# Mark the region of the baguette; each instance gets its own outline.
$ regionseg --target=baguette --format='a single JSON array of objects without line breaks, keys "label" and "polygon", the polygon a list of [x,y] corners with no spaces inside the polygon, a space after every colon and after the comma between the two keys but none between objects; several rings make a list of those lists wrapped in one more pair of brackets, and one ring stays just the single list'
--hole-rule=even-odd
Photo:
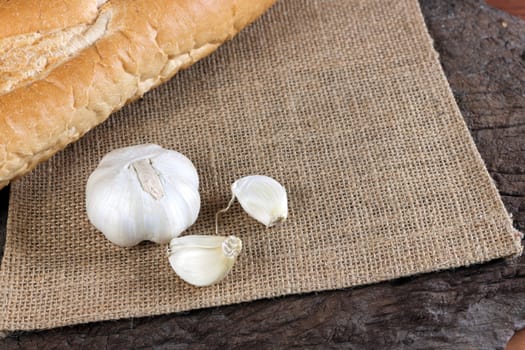
[{"label": "baguette", "polygon": [[273,4],[275,0],[95,0],[46,1],[0,0],[0,189],[12,180],[26,173],[106,119],[110,114],[176,74],[180,70],[188,67],[198,60],[208,55],[254,20]]}]

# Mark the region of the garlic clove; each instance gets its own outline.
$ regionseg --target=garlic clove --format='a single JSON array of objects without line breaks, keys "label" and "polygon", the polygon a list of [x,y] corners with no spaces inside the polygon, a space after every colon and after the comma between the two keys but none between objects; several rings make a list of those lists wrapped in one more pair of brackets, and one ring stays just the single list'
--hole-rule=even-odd
[{"label": "garlic clove", "polygon": [[188,283],[197,286],[208,286],[220,281],[229,273],[242,249],[242,241],[238,238],[234,236],[225,236],[190,235],[172,239],[169,246],[169,261],[171,266],[178,276]]},{"label": "garlic clove", "polygon": [[173,238],[179,235],[196,221],[200,210],[199,181],[197,172],[191,161],[180,153],[151,144],[116,149],[104,156],[99,165],[89,177],[86,188],[86,209],[90,222],[112,242],[123,247],[132,247],[145,239],[158,243],[167,243]]},{"label": "garlic clove", "polygon": [[271,177],[259,175],[250,175],[242,178],[234,182],[231,187],[234,197],[236,197],[242,207],[250,216],[268,227],[274,226],[276,224],[286,220],[288,213],[288,205],[286,189],[278,182]]}]

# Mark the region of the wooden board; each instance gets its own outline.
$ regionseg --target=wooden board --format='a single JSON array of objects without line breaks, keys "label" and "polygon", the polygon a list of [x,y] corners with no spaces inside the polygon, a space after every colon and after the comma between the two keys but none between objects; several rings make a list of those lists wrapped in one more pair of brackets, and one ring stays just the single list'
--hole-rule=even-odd
[{"label": "wooden board", "polygon": [[[97,323],[38,332],[14,334],[0,342],[1,349],[37,348],[46,349],[151,348],[250,348],[284,348],[299,347],[361,349],[502,349],[516,328],[525,326],[525,257],[510,261],[498,261],[483,265],[407,278],[359,288],[259,301],[244,304],[148,318]],[[421,0],[422,9],[454,94],[481,154],[501,193],[508,210],[515,216],[517,229],[525,230],[525,46],[525,22],[486,5],[480,0]],[[4,240],[7,192],[0,193],[0,247]]]},{"label": "wooden board", "polygon": [[487,0],[487,3],[490,5],[503,10],[516,16],[521,16],[519,17],[525,18],[525,2],[522,0]]}]

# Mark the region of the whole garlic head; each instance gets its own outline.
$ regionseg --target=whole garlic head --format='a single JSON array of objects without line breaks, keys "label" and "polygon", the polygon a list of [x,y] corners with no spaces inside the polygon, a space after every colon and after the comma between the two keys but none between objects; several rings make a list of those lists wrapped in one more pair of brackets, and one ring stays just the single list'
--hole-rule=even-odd
[{"label": "whole garlic head", "polygon": [[271,177],[260,175],[250,175],[242,178],[234,182],[231,187],[233,195],[239,202],[241,206],[250,216],[268,227],[274,226],[278,223],[285,221],[288,215],[288,203],[286,189],[278,182]]},{"label": "whole garlic head", "polygon": [[197,235],[191,235],[172,239],[169,248],[169,260],[170,264],[179,277],[188,283],[197,286],[207,286],[219,282],[229,273],[242,249],[242,241],[238,238],[234,236],[225,237],[221,236]]},{"label": "whole garlic head", "polygon": [[153,144],[147,144],[117,149],[104,156],[99,165],[89,177],[86,189],[86,206],[89,221],[112,242],[120,246],[127,247],[135,245],[144,240],[148,240],[158,243],[167,243],[173,238],[179,235],[196,221],[200,210],[199,181],[197,171],[189,159],[176,151],[168,150]]}]

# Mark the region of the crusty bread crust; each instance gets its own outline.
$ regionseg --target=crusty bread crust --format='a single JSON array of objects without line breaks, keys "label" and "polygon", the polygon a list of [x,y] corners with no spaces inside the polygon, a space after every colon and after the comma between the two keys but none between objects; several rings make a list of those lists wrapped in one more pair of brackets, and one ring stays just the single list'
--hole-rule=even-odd
[{"label": "crusty bread crust", "polygon": [[[230,39],[273,4],[275,0],[112,0],[104,4],[99,0],[78,0],[65,2],[53,0],[41,1],[43,8],[52,4],[69,3],[70,12],[58,16],[51,11],[44,10],[39,17],[27,9],[31,2],[23,0],[0,1],[0,46],[9,39],[16,44],[7,43],[29,56],[36,55],[27,36],[33,33],[56,36],[49,40],[60,53],[34,63],[29,73],[12,78],[11,86],[0,91],[0,188],[34,168],[38,164],[80,137],[126,103],[141,96],[150,89],[169,79],[178,72],[211,53],[223,42]],[[18,6],[21,16],[13,18],[9,12]],[[0,52],[0,79],[7,63],[2,61]],[[29,49],[20,46],[20,42],[30,45]],[[59,30],[69,35],[56,35]],[[29,18],[33,23],[26,23]]]},{"label": "crusty bread crust", "polygon": [[31,33],[42,31],[60,30],[81,23],[88,23],[94,20],[98,13],[97,4],[104,1],[88,0],[75,0],[71,1],[57,0],[0,0],[0,39],[14,35]]}]

